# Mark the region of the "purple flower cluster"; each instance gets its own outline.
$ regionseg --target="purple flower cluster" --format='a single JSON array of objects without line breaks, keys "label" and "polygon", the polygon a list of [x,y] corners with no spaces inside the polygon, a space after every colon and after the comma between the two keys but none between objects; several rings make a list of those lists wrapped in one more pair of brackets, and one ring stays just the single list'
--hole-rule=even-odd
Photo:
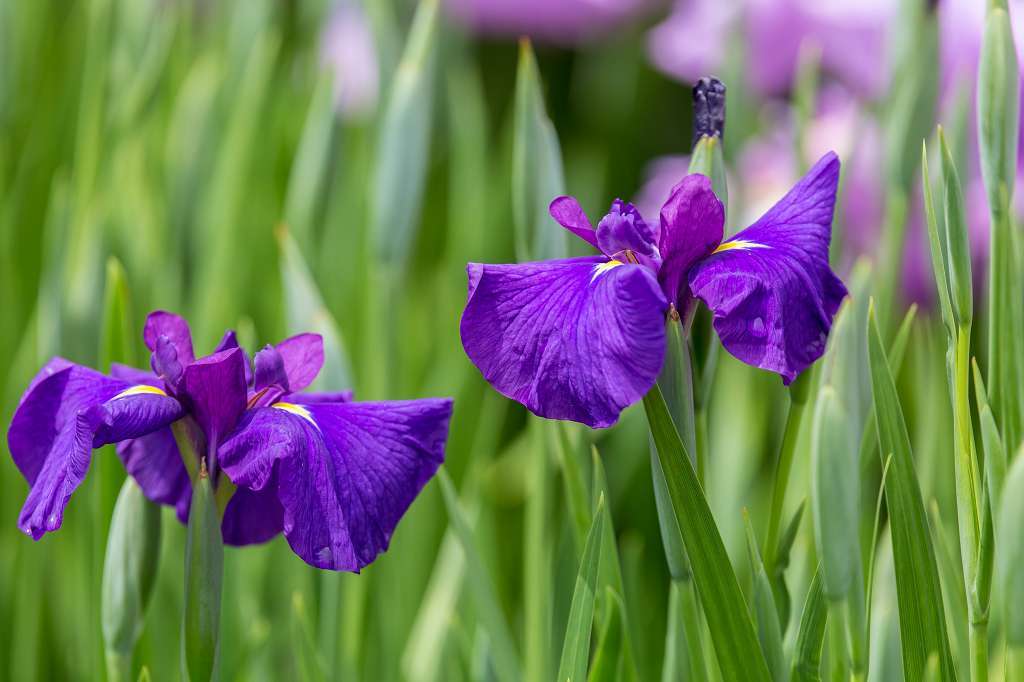
[{"label": "purple flower cluster", "polygon": [[143,336],[150,351],[152,372],[114,364],[110,376],[56,357],[35,376],[21,400],[8,431],[9,450],[31,488],[18,520],[20,529],[37,539],[61,526],[66,505],[88,471],[93,449],[113,442],[126,468],[149,499],[175,508],[181,521],[187,520],[191,490],[188,468],[200,468],[200,462],[184,462],[176,436],[190,440],[186,453],[196,453],[218,486],[237,485],[224,511],[221,531],[226,544],[241,545],[264,542],[283,532],[294,552],[311,565],[326,569],[358,571],[385,549],[400,518],[442,462],[453,401],[438,399],[368,403],[351,402],[351,393],[302,393],[316,377],[324,361],[322,339],[316,334],[302,334],[256,352],[251,368],[247,355],[229,330],[212,354],[196,359],[187,322],[175,315],[160,311],[149,314]]},{"label": "purple flower cluster", "polygon": [[704,175],[688,175],[675,185],[661,209],[659,223],[649,224],[633,205],[616,200],[594,230],[578,202],[569,196],[556,198],[549,209],[554,220],[602,253],[597,256],[511,265],[468,264],[468,299],[461,323],[461,337],[468,356],[497,391],[517,401],[539,416],[580,422],[595,428],[613,425],[624,408],[642,398],[656,380],[665,358],[666,316],[687,318],[698,299],[714,312],[713,324],[725,348],[742,362],[780,374],[787,385],[823,353],[828,332],[846,289],[829,267],[828,254],[839,169],[837,156],[826,154],[782,199],[749,227],[723,242],[724,208]]}]

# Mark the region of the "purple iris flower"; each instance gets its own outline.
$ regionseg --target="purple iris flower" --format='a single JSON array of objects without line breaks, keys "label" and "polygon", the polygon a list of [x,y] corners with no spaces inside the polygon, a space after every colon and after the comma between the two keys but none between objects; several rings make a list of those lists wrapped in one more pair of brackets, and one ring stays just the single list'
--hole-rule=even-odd
[{"label": "purple iris flower", "polygon": [[468,264],[468,300],[461,322],[461,336],[467,355],[496,389],[542,417],[577,421],[597,429],[613,425],[624,408],[640,399],[653,386],[662,367],[666,346],[665,316],[681,314],[685,325],[697,300],[703,301],[714,314],[714,326],[725,348],[742,362],[780,374],[787,385],[822,354],[833,317],[847,290],[828,265],[828,251],[839,169],[838,157],[829,152],[780,201],[751,226],[723,242],[724,210],[705,175],[688,175],[675,185],[660,211],[660,223],[647,223],[633,205],[616,200],[595,231],[577,201],[570,196],[554,199],[549,210],[557,222],[602,252],[599,256],[509,265]]},{"label": "purple iris flower", "polygon": [[453,401],[437,399],[367,403],[350,402],[352,393],[300,393],[315,379],[324,361],[322,338],[316,334],[300,334],[255,354],[252,372],[246,354],[229,331],[211,355],[195,359],[188,323],[176,315],[159,311],[149,315],[143,332],[154,372],[114,364],[110,376],[56,357],[34,377],[18,406],[8,432],[9,450],[31,488],[19,518],[19,527],[36,540],[61,526],[65,507],[88,470],[93,449],[114,442],[126,468],[149,499],[175,508],[182,522],[187,519],[191,493],[190,479],[170,426],[176,421],[218,486],[236,485],[221,522],[224,542],[235,546],[264,542],[283,532],[294,552],[311,565],[326,569],[358,571],[386,549],[399,519],[442,462]]}]

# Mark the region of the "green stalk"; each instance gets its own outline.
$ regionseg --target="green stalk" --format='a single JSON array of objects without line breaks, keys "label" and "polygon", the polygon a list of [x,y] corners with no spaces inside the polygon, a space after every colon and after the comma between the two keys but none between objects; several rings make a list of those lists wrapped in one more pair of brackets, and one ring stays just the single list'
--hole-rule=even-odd
[{"label": "green stalk", "polygon": [[194,482],[185,555],[185,582],[181,653],[182,677],[193,682],[206,682],[215,678],[219,653],[219,639],[223,567],[223,548],[220,524],[212,483],[206,470],[205,463],[201,463],[198,479]]},{"label": "green stalk", "polygon": [[772,578],[774,575],[782,513],[785,501],[785,495],[807,404],[807,399],[812,378],[812,371],[806,371],[797,378],[790,388],[791,403],[786,423],[775,474],[768,524],[763,553],[766,573]]},{"label": "green stalk", "polygon": [[988,646],[987,642],[988,608],[987,599],[978,591],[982,530],[980,521],[977,465],[974,455],[969,395],[970,360],[969,356],[970,324],[962,324],[956,334],[953,385],[954,395],[955,473],[956,497],[965,589],[967,595],[971,681],[980,682],[988,679]]},{"label": "green stalk", "polygon": [[708,667],[704,657],[704,648],[701,634],[703,630],[702,620],[696,587],[692,577],[673,583],[673,592],[678,594],[685,639],[687,644],[687,658],[689,669],[689,679],[696,680],[708,679]]}]

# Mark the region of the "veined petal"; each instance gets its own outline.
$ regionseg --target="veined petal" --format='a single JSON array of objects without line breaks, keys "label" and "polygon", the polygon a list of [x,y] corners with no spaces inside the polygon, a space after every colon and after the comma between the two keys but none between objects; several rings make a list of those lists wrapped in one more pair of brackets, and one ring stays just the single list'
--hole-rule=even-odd
[{"label": "veined petal", "polygon": [[185,397],[191,413],[205,435],[208,443],[214,444],[222,441],[234,427],[246,408],[247,394],[244,367],[244,357],[240,348],[234,348],[202,358],[185,367],[183,382]]},{"label": "veined petal", "polygon": [[169,341],[175,348],[178,361],[185,365],[191,362],[194,358],[194,354],[190,330],[188,324],[184,319],[177,315],[166,311],[158,310],[149,314],[145,323],[143,336],[146,344],[150,351],[156,352],[158,339],[162,336],[166,336]]},{"label": "veined petal", "polygon": [[183,406],[157,388],[142,384],[134,386],[87,368],[62,361],[63,368],[34,383],[23,398],[12,420],[8,433],[8,444],[14,461],[31,486],[19,518],[19,527],[35,539],[60,527],[65,506],[87,472],[93,449],[102,445],[140,436],[163,427],[182,416]]},{"label": "veined petal", "polygon": [[276,482],[272,483],[258,491],[243,487],[239,487],[232,496],[226,508],[222,522],[222,537],[226,545],[241,546],[265,543],[284,530],[284,510],[278,498]]},{"label": "veined petal", "polygon": [[540,417],[578,421],[595,428],[611,426],[624,408],[640,399],[655,381],[663,361],[665,347],[664,322],[667,304],[650,269],[629,263],[615,266],[607,258],[593,257],[511,265],[468,264],[469,296],[461,323],[461,338],[468,356],[497,391],[521,403]]},{"label": "veined petal", "polygon": [[714,312],[714,325],[726,349],[744,363],[779,373],[787,384],[821,355],[835,314],[846,292],[845,287],[829,267],[828,256],[831,228],[840,163],[834,153],[822,158],[791,191],[754,224],[720,246],[716,252],[692,268],[689,275],[690,289]]},{"label": "veined petal", "polygon": [[236,485],[257,492],[274,489],[283,509],[283,530],[294,552],[313,566],[337,570],[358,571],[386,549],[398,521],[443,460],[452,403],[448,398],[377,403],[313,404],[301,408],[304,414],[274,406],[249,410],[236,432],[221,445],[218,455],[222,467]]},{"label": "veined petal", "polygon": [[174,507],[180,521],[187,522],[191,493],[191,484],[174,436],[169,427],[164,427],[146,435],[122,441],[117,446],[117,451],[127,471],[135,480],[146,497],[156,503]]},{"label": "veined petal", "polygon": [[722,240],[724,225],[724,207],[712,189],[710,180],[703,175],[692,174],[684,177],[672,190],[660,213],[661,228],[659,248],[662,260],[658,278],[665,296],[680,309],[684,309],[689,296],[686,286],[686,276],[692,265],[713,251]]},{"label": "veined petal", "polygon": [[253,387],[256,392],[275,385],[283,392],[289,392],[289,383],[282,355],[273,347],[268,344],[264,348],[257,352],[254,358],[254,382]]},{"label": "veined petal", "polygon": [[599,249],[605,254],[613,258],[625,251],[630,251],[656,273],[661,262],[657,244],[658,236],[655,230],[647,224],[633,204],[616,199],[612,204],[608,213],[601,220],[597,229],[597,238]]},{"label": "veined petal", "polygon": [[549,213],[560,225],[585,241],[595,248],[599,249],[596,233],[584,211],[574,196],[559,196],[554,199],[549,206]]},{"label": "veined petal", "polygon": [[314,333],[304,333],[285,339],[276,345],[276,350],[280,354],[288,380],[289,390],[294,391],[300,391],[310,385],[316,378],[324,363],[324,348],[322,336]]}]

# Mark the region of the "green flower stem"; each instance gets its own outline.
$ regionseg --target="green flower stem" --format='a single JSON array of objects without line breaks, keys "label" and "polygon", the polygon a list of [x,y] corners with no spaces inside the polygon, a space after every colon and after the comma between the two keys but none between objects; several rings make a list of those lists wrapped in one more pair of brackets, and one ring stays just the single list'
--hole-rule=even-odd
[{"label": "green flower stem", "polygon": [[790,388],[791,403],[786,423],[775,474],[767,531],[763,552],[765,570],[769,577],[774,576],[783,507],[794,456],[806,410],[812,372],[808,370],[799,376]]},{"label": "green flower stem", "polygon": [[987,590],[979,590],[978,585],[989,582],[979,571],[991,571],[991,561],[982,562],[982,524],[980,510],[979,479],[974,451],[969,396],[970,361],[970,324],[959,326],[955,341],[953,368],[953,403],[954,413],[956,497],[962,561],[970,627],[969,638],[971,681],[980,682],[988,679],[988,601]]},{"label": "green flower stem", "polygon": [[701,611],[695,584],[692,577],[673,583],[673,590],[678,592],[684,630],[684,635],[687,645],[687,659],[689,667],[689,679],[696,680],[709,679],[707,664],[704,657],[704,650],[702,638],[703,627]]}]

